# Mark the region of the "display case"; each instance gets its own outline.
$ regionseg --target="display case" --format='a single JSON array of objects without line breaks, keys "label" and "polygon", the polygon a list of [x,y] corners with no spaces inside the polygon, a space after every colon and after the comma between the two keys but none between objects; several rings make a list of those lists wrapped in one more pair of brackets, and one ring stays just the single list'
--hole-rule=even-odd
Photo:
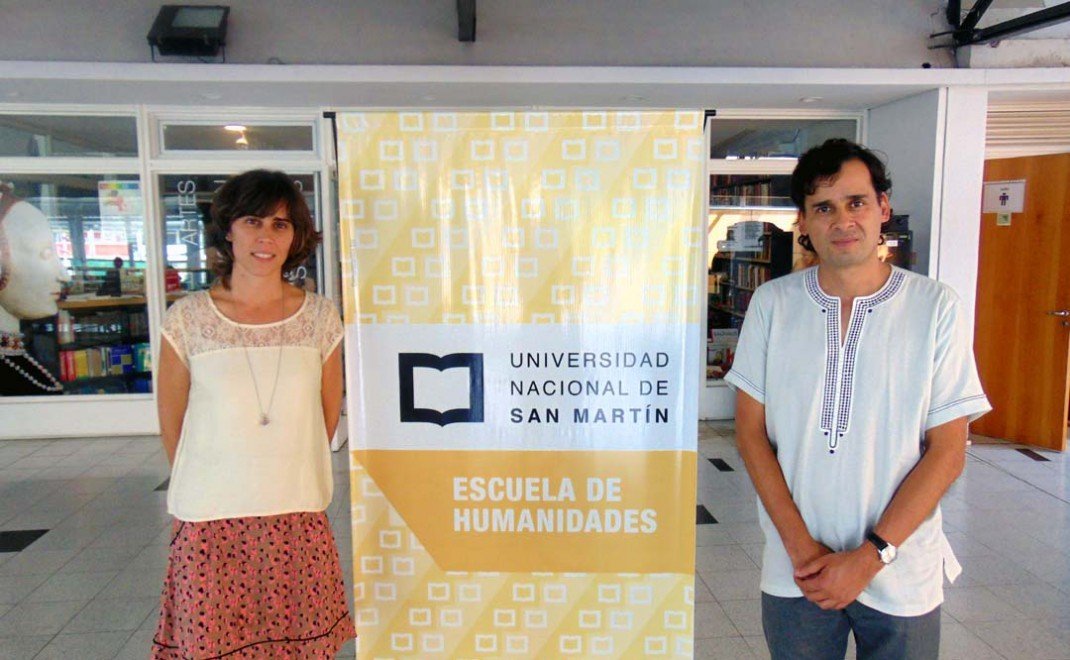
[{"label": "display case", "polygon": [[138,177],[83,174],[13,175],[6,177],[0,195],[3,207],[0,232],[5,251],[5,272],[10,273],[0,291],[0,376],[0,394],[11,396],[70,394],[123,394],[151,392],[151,354],[145,281],[146,256],[143,206]]},{"label": "display case", "polygon": [[152,371],[152,355],[145,298],[143,292],[139,295],[119,295],[60,301],[60,310],[55,318],[35,323],[34,335],[37,352],[56,370],[67,394],[151,393]]}]

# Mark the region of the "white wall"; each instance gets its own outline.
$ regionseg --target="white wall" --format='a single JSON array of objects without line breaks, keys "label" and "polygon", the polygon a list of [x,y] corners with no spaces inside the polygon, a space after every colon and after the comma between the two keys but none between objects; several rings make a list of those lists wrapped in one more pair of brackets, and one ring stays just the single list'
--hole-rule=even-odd
[{"label": "white wall", "polygon": [[975,301],[980,224],[980,214],[988,93],[984,88],[952,87],[931,91],[871,109],[868,124],[868,146],[886,153],[893,185],[892,206],[897,213],[909,212],[917,256],[916,269],[952,286],[963,300],[972,327]]},{"label": "white wall", "polygon": [[934,277],[952,286],[962,299],[968,314],[969,327],[973,327],[977,281],[988,94],[986,90],[973,88],[952,88],[947,90],[946,103],[946,122],[943,147],[943,170],[938,193],[941,222],[933,237],[931,271]]},{"label": "white wall", "polygon": [[[228,0],[230,14],[227,60],[234,63],[267,63],[274,57],[285,63],[414,64],[613,65],[851,67],[917,68],[927,61],[940,68],[953,65],[947,50],[928,50],[928,34],[945,29],[940,0],[901,0],[876,4],[849,0],[773,0],[766,2],[689,0],[480,0],[477,4],[477,42],[471,45],[458,43],[455,3],[451,0]],[[146,36],[161,5],[161,0],[110,0],[93,4],[83,0],[5,0],[0,11],[0,60],[147,62],[150,56]]]},{"label": "white wall", "polygon": [[946,90],[934,90],[871,109],[868,113],[866,145],[885,155],[892,184],[891,206],[896,214],[909,214],[910,227],[913,232],[916,258],[914,270],[921,273],[930,273],[930,236],[934,215],[934,185],[942,151],[943,128],[942,97]]},{"label": "white wall", "polygon": [[85,396],[39,397],[12,397],[0,398],[0,439],[142,435],[153,435],[159,432],[156,417],[156,405],[154,399],[133,395],[89,395]]}]

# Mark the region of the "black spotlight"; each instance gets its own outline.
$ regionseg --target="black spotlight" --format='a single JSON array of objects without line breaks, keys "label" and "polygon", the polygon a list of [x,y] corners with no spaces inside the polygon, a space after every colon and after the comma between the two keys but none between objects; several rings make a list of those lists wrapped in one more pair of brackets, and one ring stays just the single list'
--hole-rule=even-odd
[{"label": "black spotlight", "polygon": [[160,10],[147,37],[154,62],[158,53],[163,56],[180,56],[201,58],[222,56],[225,62],[225,49],[227,22],[230,8],[226,6],[164,5]]}]

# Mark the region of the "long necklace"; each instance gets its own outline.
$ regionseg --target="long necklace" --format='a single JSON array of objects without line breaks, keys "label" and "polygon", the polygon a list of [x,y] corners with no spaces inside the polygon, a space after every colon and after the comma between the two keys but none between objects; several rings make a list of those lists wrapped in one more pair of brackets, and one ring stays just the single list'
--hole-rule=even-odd
[{"label": "long necklace", "polygon": [[253,383],[260,415],[259,416],[259,425],[264,426],[270,424],[270,418],[268,413],[271,411],[275,394],[277,387],[281,364],[282,347],[280,343],[278,350],[274,380],[268,405],[266,409],[262,405],[258,384],[252,366],[247,347],[243,346],[250,375]]},{"label": "long necklace", "polygon": [[[282,343],[279,344],[276,363],[276,367],[274,379],[268,405],[266,409],[263,406],[259,389],[255,374],[253,370],[246,343],[243,343],[243,349],[252,382],[254,386],[258,408],[260,413],[258,422],[262,427],[270,424],[271,420],[269,414],[272,408],[281,368]],[[285,317],[285,295],[282,303],[283,315]]]},{"label": "long necklace", "polygon": [[[26,352],[22,340],[22,335],[17,333],[0,333],[0,362],[12,369],[40,390],[48,392],[63,392],[63,386],[51,373]],[[37,371],[47,379],[48,383],[37,380],[37,374],[32,374],[27,370],[22,368],[13,358],[23,357],[31,367],[35,367]]]}]

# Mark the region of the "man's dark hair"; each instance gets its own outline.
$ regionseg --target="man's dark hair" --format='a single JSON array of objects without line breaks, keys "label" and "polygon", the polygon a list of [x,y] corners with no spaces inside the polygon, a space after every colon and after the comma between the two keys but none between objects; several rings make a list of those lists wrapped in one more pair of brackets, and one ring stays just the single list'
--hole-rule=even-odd
[{"label": "man's dark hair", "polygon": [[212,267],[216,275],[221,278],[223,285],[229,289],[229,278],[233,269],[234,257],[232,245],[226,238],[232,224],[237,219],[249,216],[264,217],[274,212],[281,202],[286,205],[294,230],[294,239],[282,269],[283,274],[302,264],[313,252],[321,240],[321,234],[316,230],[312,216],[304,197],[291,178],[283,172],[259,169],[245,172],[229,178],[214,194],[210,212],[211,220],[207,228],[208,244],[218,250],[218,257]]},{"label": "man's dark hair", "polygon": [[805,197],[814,193],[821,183],[835,176],[846,162],[853,160],[860,160],[869,170],[872,183],[878,196],[891,190],[892,182],[888,176],[884,162],[872,151],[851,141],[841,138],[831,138],[820,145],[807,150],[800,158],[792,174],[790,189],[791,199],[800,212],[805,212]]}]

